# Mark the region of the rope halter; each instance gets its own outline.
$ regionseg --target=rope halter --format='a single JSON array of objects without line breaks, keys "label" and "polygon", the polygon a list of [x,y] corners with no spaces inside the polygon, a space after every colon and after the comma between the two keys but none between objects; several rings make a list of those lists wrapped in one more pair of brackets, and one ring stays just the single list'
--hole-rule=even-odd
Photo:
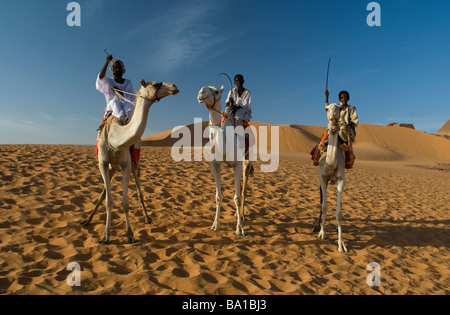
[{"label": "rope halter", "polygon": [[[118,97],[119,99],[123,101],[132,104],[133,106],[137,105],[133,102],[132,102],[120,94],[121,93],[122,93],[135,96],[136,98],[138,95],[136,94],[121,90],[116,88],[112,88],[112,89]],[[141,98],[148,101],[153,102],[158,102],[162,99],[157,96],[157,95],[159,91],[162,86],[162,82],[158,82],[156,85],[155,95],[155,99],[151,99],[144,97],[143,96],[139,94],[140,99]]]}]

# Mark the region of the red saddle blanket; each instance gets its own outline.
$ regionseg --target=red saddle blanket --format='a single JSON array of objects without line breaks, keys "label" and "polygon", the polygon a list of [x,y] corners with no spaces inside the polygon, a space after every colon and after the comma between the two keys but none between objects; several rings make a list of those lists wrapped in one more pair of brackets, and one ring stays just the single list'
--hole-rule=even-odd
[{"label": "red saddle blanket", "polygon": [[[346,169],[352,169],[355,161],[356,157],[353,151],[353,147],[351,144],[350,149],[350,150],[346,152],[346,166],[345,164]],[[319,165],[319,161],[321,154],[317,144],[310,153],[314,165],[317,166]]]}]

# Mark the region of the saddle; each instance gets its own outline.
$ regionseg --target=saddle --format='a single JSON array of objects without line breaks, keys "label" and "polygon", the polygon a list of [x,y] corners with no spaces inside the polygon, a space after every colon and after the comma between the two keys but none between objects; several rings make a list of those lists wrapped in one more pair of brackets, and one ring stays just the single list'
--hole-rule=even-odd
[{"label": "saddle", "polygon": [[[320,143],[315,146],[310,153],[311,157],[314,166],[318,166],[319,164],[320,157],[326,152],[326,148],[322,152],[319,148],[319,146],[325,142],[328,137],[328,133],[326,129],[321,139]],[[352,169],[355,161],[356,157],[353,150],[353,146],[350,142],[349,149],[346,153],[346,163],[345,168],[348,169]]]}]

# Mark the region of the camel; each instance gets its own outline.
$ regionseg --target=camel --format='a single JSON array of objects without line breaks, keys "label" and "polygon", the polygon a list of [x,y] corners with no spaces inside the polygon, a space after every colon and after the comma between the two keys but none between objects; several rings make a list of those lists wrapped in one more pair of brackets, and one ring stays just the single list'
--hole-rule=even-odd
[{"label": "camel", "polygon": [[[236,236],[245,235],[244,227],[243,223],[244,219],[244,206],[246,194],[246,189],[249,177],[253,170],[252,163],[244,156],[238,156],[239,152],[245,154],[244,150],[240,150],[236,147],[238,143],[236,134],[234,134],[234,156],[232,160],[226,158],[226,132],[221,132],[221,97],[224,90],[223,86],[219,89],[213,86],[209,86],[201,88],[198,94],[198,102],[206,105],[209,111],[210,127],[212,132],[210,132],[210,142],[216,141],[215,137],[224,137],[217,142],[223,144],[223,148],[219,148],[215,147],[216,150],[222,150],[223,156],[222,160],[216,159],[211,160],[211,168],[216,184],[216,213],[214,222],[211,229],[216,231],[220,231],[220,214],[222,201],[221,176],[221,166],[223,162],[234,168],[235,190],[235,194],[234,199],[236,207],[236,215],[237,219],[236,232]],[[243,125],[243,122],[238,119],[234,119],[233,115],[229,115],[229,119],[223,124],[232,124],[234,127]]]},{"label": "camel", "polygon": [[328,127],[328,144],[326,154],[326,157],[324,153],[319,162],[319,175],[321,198],[321,211],[313,231],[315,232],[319,231],[319,239],[325,239],[325,228],[326,214],[328,209],[327,200],[327,187],[329,182],[335,182],[337,185],[337,198],[336,217],[338,228],[338,252],[348,252],[342,237],[342,230],[341,226],[342,216],[341,200],[345,184],[345,161],[346,157],[344,152],[339,148],[338,139],[339,134],[342,130],[339,125],[340,111],[341,109],[339,105],[335,104],[331,104],[328,111],[328,118],[329,122]]},{"label": "camel", "polygon": [[[136,96],[136,103],[134,113],[130,122],[126,125],[122,125],[116,117],[112,116],[108,119],[102,129],[100,138],[98,144],[98,155],[99,167],[104,183],[105,188],[104,192],[106,200],[105,204],[107,212],[106,225],[104,233],[99,243],[107,244],[110,242],[111,220],[111,215],[113,203],[110,181],[114,174],[118,171],[122,170],[123,180],[122,207],[125,214],[127,244],[136,243],[128,218],[129,203],[127,194],[130,174],[132,172],[136,180],[139,198],[146,218],[146,223],[150,223],[150,220],[143,205],[142,195],[140,190],[139,171],[139,164],[131,162],[131,158],[129,148],[139,140],[145,131],[149,111],[151,106],[156,102],[169,95],[176,95],[179,91],[177,87],[173,83],[159,82],[147,82],[141,78],[141,87]],[[95,208],[84,223],[89,223],[103,197],[101,196]]]}]

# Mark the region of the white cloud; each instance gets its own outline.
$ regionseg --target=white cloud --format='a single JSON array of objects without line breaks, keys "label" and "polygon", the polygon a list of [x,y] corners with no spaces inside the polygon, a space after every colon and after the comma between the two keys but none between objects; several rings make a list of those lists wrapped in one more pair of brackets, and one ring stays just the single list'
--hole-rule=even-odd
[{"label": "white cloud", "polygon": [[199,62],[200,58],[209,59],[213,56],[217,56],[225,51],[217,46],[227,40],[222,31],[215,28],[212,23],[207,23],[206,20],[215,16],[216,10],[220,10],[221,2],[215,1],[191,1],[180,3],[165,14],[157,17],[145,22],[140,23],[128,32],[124,37],[129,38],[134,38],[145,32],[151,39],[148,44],[150,50],[151,60],[148,61],[148,66],[163,72],[169,73],[181,66],[186,65],[192,65]]}]

